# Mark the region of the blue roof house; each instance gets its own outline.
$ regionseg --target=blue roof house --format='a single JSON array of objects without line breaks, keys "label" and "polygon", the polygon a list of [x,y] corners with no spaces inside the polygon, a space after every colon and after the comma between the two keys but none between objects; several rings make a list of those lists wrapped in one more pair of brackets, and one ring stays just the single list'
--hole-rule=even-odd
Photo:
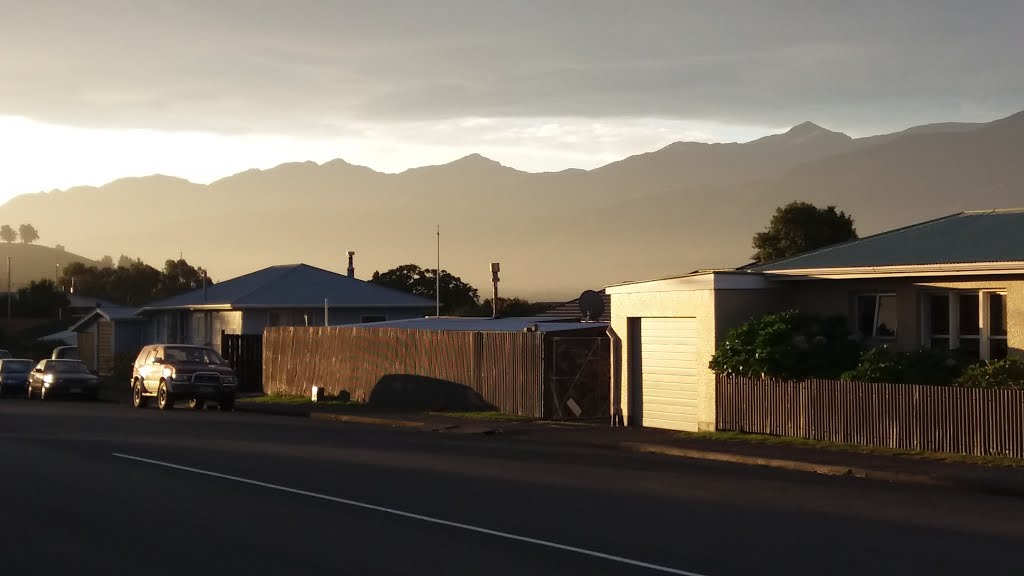
[{"label": "blue roof house", "polygon": [[417,296],[304,264],[270,267],[144,306],[137,313],[146,320],[146,337],[149,342],[161,342],[209,345],[219,349],[222,334],[262,334],[266,326],[308,326],[342,325],[423,317],[434,310],[434,302]]}]

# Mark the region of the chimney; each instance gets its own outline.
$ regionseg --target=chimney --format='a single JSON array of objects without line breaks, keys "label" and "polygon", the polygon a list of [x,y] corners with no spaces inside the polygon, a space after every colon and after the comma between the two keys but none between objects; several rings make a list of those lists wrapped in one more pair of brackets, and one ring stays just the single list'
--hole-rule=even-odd
[{"label": "chimney", "polygon": [[348,260],[347,275],[350,278],[355,278],[354,259],[355,251],[347,251]]}]

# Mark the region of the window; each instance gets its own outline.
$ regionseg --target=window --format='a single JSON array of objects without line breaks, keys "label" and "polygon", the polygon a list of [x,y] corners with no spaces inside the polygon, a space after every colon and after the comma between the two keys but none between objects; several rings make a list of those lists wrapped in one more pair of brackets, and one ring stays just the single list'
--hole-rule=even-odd
[{"label": "window", "polygon": [[923,345],[933,349],[955,349],[974,357],[985,360],[1004,358],[1007,354],[1006,321],[1006,294],[1002,292],[961,292],[941,292],[927,294],[923,300]]},{"label": "window", "polygon": [[367,323],[380,322],[387,321],[387,315],[363,315],[361,318],[361,323]]},{"label": "window", "polygon": [[892,294],[869,294],[857,296],[856,304],[858,321],[857,329],[864,338],[873,339],[891,340],[896,338],[898,311],[896,304],[896,296]]},{"label": "window", "polygon": [[987,293],[987,306],[986,325],[989,349],[987,357],[991,360],[996,360],[1006,358],[1008,353],[1007,336],[1007,320],[1006,293]]}]

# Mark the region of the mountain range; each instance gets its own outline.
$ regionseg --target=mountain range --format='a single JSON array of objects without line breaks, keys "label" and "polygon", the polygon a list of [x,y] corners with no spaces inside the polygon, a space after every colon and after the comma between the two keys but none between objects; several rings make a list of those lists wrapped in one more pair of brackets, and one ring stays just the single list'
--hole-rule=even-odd
[{"label": "mountain range", "polygon": [[224,279],[270,265],[302,262],[344,272],[347,250],[355,250],[357,277],[409,262],[433,268],[435,259],[435,224],[441,229],[441,266],[489,294],[489,262],[501,262],[501,294],[551,300],[572,298],[583,290],[620,282],[683,274],[699,268],[734,267],[748,262],[752,236],[766,225],[775,207],[796,200],[835,206],[853,216],[861,236],[964,210],[1024,206],[1024,112],[984,124],[949,123],[926,125],[890,134],[855,139],[806,121],[783,133],[744,143],[677,143],[593,169],[528,174],[475,154],[444,165],[419,167],[392,175],[342,161],[290,163],[266,170],[250,170],[204,185],[162,175],[121,179],[100,187],[83,187],[17,196],[0,207],[0,222],[32,222],[45,238],[93,256],[125,254],[158,264],[182,253],[190,263],[207,267],[215,279]]}]

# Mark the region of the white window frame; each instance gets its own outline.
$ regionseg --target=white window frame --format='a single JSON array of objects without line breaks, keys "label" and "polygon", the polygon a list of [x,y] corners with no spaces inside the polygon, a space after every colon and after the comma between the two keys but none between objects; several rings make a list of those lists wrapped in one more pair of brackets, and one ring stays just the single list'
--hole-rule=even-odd
[{"label": "white window frame", "polygon": [[[991,299],[992,295],[997,294],[1004,298],[1004,311],[1007,304],[1007,291],[1003,289],[979,289],[977,290],[932,290],[925,292],[921,302],[921,341],[922,347],[931,349],[933,338],[947,338],[947,335],[934,335],[930,324],[931,316],[931,311],[928,305],[930,295],[946,295],[949,307],[948,314],[949,325],[948,330],[949,351],[959,349],[961,340],[979,340],[979,359],[987,361],[991,359],[991,340],[1006,340],[1007,336],[993,335],[989,316]],[[960,299],[962,295],[978,295],[979,332],[977,336],[971,335],[962,335],[960,328]]]},{"label": "white window frame", "polygon": [[[873,322],[871,330],[871,334],[861,334],[865,340],[884,341],[896,341],[899,331],[898,319],[899,315],[898,299],[895,293],[887,292],[867,292],[855,294],[854,303],[855,314],[854,317],[857,324],[856,329],[860,333],[860,306],[861,298],[866,297],[874,297],[874,303]],[[878,326],[880,302],[880,297],[890,297],[894,300],[897,312],[897,323],[893,330],[893,336],[881,336],[876,333]]]}]

